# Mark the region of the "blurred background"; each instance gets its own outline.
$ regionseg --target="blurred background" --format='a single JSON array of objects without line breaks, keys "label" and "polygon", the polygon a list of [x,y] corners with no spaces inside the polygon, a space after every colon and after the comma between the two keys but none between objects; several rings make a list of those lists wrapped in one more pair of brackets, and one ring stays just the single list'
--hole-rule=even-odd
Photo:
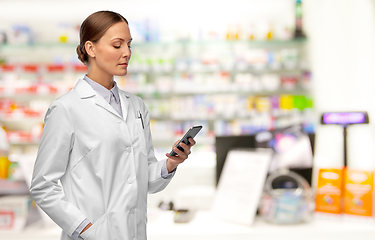
[{"label": "blurred background", "polygon": [[87,69],[78,59],[75,50],[79,42],[79,26],[88,15],[99,10],[112,10],[120,13],[128,20],[133,39],[132,53],[127,76],[114,78],[121,89],[137,94],[143,98],[151,114],[151,127],[156,155],[162,160],[174,142],[192,125],[202,125],[203,129],[196,137],[197,144],[188,160],[179,167],[171,184],[162,192],[149,196],[149,239],[273,239],[277,237],[281,239],[348,239],[353,238],[370,239],[374,234],[373,195],[375,160],[375,131],[372,119],[375,113],[375,0],[237,0],[227,1],[197,0],[183,1],[161,0],[58,1],[54,0],[0,0],[0,239],[59,239],[60,229],[29,199],[28,190],[33,166],[43,128],[43,119],[47,109],[53,100],[73,88],[78,79],[83,77]]}]

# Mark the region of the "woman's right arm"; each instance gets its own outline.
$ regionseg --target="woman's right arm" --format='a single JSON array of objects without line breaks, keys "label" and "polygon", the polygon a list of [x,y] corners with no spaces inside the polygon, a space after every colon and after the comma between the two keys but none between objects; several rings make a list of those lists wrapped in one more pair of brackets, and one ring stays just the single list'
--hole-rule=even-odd
[{"label": "woman's right arm", "polygon": [[67,200],[59,183],[59,179],[64,175],[68,165],[69,160],[69,156],[74,144],[74,126],[69,112],[61,101],[57,100],[52,103],[47,112],[44,120],[45,124],[34,168],[30,190],[31,197],[40,208],[47,213],[52,220],[63,229],[65,233],[71,236],[84,219],[86,218],[79,209]]}]

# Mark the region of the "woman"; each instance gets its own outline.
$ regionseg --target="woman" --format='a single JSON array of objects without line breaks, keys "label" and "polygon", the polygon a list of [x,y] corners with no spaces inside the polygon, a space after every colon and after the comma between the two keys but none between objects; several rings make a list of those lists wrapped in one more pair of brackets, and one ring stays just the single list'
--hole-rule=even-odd
[{"label": "woman", "polygon": [[[155,193],[164,189],[173,177],[176,167],[186,159],[190,153],[190,148],[196,143],[192,138],[189,145],[181,144],[184,152],[175,147],[172,148],[179,155],[171,156],[167,153],[167,160],[159,161],[155,158],[149,124],[150,115],[142,100],[136,96],[118,89],[116,83],[113,79],[113,75],[125,75],[131,54],[130,45],[132,40],[127,20],[119,14],[109,11],[101,11],[92,14],[82,23],[80,31],[80,44],[77,48],[78,57],[89,69],[84,78],[79,80],[73,89],[53,102],[46,113],[44,130],[34,169],[31,187],[31,195],[34,200],[63,230],[61,240],[74,239],[111,240],[146,239],[147,193]],[[63,190],[58,183],[60,179]]]}]

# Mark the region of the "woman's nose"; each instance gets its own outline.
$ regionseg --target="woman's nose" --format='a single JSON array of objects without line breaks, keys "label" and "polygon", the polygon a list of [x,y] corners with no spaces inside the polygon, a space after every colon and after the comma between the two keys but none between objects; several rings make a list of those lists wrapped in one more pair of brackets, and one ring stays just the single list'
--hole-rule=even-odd
[{"label": "woman's nose", "polygon": [[126,48],[124,51],[122,56],[125,58],[130,59],[131,55],[131,49],[127,47]]}]

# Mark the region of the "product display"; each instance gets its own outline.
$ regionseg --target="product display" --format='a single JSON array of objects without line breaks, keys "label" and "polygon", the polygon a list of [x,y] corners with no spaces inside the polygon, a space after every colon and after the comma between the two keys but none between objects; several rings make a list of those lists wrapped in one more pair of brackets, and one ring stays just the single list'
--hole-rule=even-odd
[{"label": "product display", "polygon": [[337,214],[341,213],[342,189],[343,181],[343,169],[319,169],[319,170],[315,200],[316,208],[315,206],[315,211],[327,213]]},{"label": "product display", "polygon": [[373,215],[373,201],[374,179],[374,172],[370,171],[364,171],[349,169],[347,169],[345,175],[344,205],[344,213],[347,214],[363,216],[372,217]]},{"label": "product display", "polygon": [[327,112],[322,114],[321,121],[322,125],[331,124],[343,126],[343,145],[344,156],[342,169],[319,169],[319,173],[317,186],[316,207],[316,211],[338,214],[342,213],[363,216],[372,216],[373,214],[372,206],[373,202],[373,187],[374,183],[372,171],[362,171],[358,169],[352,169],[347,167],[347,127],[356,124],[369,124],[369,117],[367,112],[354,112]]},{"label": "product display", "polygon": [[266,221],[277,224],[292,224],[310,221],[312,216],[312,206],[310,185],[308,183],[303,177],[291,171],[285,169],[281,169],[269,175],[265,183],[263,199],[260,212]]},{"label": "product display", "polygon": [[343,128],[344,156],[344,164],[343,162],[344,169],[347,165],[347,127],[357,124],[368,124],[369,122],[369,117],[367,113],[368,112],[326,112],[328,113],[323,113],[321,119],[321,124],[325,125],[326,124],[330,124],[341,125]]},{"label": "product display", "polygon": [[30,197],[26,195],[22,196],[8,196],[0,198],[0,230],[10,230],[19,231],[23,229],[26,224],[28,213],[30,206]]}]

